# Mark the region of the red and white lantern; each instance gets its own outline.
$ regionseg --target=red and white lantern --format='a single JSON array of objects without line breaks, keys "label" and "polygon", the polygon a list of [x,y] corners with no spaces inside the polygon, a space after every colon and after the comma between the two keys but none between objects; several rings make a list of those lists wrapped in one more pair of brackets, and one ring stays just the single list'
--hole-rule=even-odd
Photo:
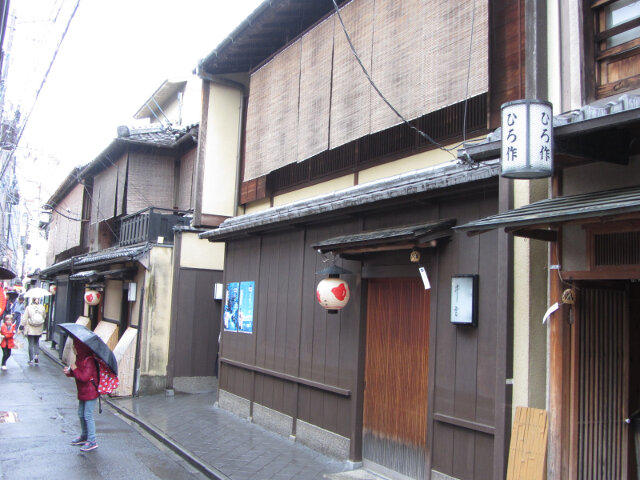
[{"label": "red and white lantern", "polygon": [[93,306],[97,305],[100,303],[102,294],[100,292],[93,290],[86,290],[84,296],[84,300],[88,305]]},{"label": "red and white lantern", "polygon": [[347,282],[339,278],[329,277],[331,278],[326,278],[319,282],[316,291],[317,299],[320,305],[327,310],[334,311],[340,310],[346,306],[350,297],[350,290]]},{"label": "red and white lantern", "polygon": [[51,284],[49,287],[49,292],[53,295],[55,295],[57,290],[57,286],[55,284]]}]

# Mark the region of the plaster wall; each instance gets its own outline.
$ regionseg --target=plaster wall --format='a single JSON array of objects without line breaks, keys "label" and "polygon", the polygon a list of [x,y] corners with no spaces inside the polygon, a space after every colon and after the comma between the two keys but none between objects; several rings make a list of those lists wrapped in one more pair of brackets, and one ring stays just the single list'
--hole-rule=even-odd
[{"label": "plaster wall", "polygon": [[172,248],[158,246],[153,248],[149,253],[149,268],[146,275],[145,284],[143,319],[141,330],[140,374],[141,378],[141,393],[153,393],[149,390],[145,391],[144,384],[155,390],[159,390],[163,384],[162,379],[166,379],[166,371],[168,359],[172,289],[173,285],[172,258]]},{"label": "plaster wall", "polygon": [[[640,178],[640,154],[631,158],[628,165],[620,165],[604,162],[595,162],[587,165],[564,169],[563,178],[563,195],[572,195],[626,187],[636,186]],[[570,271],[581,271],[587,269],[586,258],[586,237],[584,229],[579,225],[569,225],[564,227],[563,231],[562,254],[563,270]]]},{"label": "plaster wall", "polygon": [[132,307],[131,314],[130,325],[136,327],[139,325],[140,311],[142,300],[142,288],[145,283],[145,278],[146,272],[145,267],[139,266],[135,277],[133,281],[136,283],[136,299]]},{"label": "plaster wall", "polygon": [[[513,407],[524,406],[544,409],[546,404],[546,326],[542,325],[541,319],[546,309],[547,299],[547,282],[548,244],[544,242],[514,236],[514,295],[513,316],[514,320]],[[548,187],[548,180],[527,181],[518,179],[514,183],[514,209],[547,197]]]},{"label": "plaster wall", "polygon": [[242,115],[243,97],[242,92],[236,89],[210,82],[209,110],[206,137],[206,148],[203,175],[202,206],[202,214],[231,216],[235,215],[236,193],[238,173],[240,129]]},{"label": "plaster wall", "polygon": [[297,190],[274,197],[273,203],[275,207],[288,204],[298,201],[319,196],[354,186],[354,175],[350,174],[345,176]]},{"label": "plaster wall", "polygon": [[123,292],[123,282],[120,280],[107,280],[105,285],[104,302],[104,317],[109,320],[120,321]]},{"label": "plaster wall", "polygon": [[629,165],[621,165],[604,162],[596,162],[582,166],[564,169],[563,178],[563,195],[571,195],[625,187],[637,186],[640,178],[640,155],[636,155],[630,158]]},{"label": "plaster wall", "polygon": [[[457,148],[450,153],[440,149],[435,149],[406,157],[367,169],[363,170],[358,173],[358,183],[362,184],[370,182],[415,170],[449,162],[455,159]],[[448,145],[446,148],[454,147],[454,145]],[[472,138],[467,141],[472,141]]]},{"label": "plaster wall", "polygon": [[225,244],[221,242],[210,242],[207,240],[199,239],[196,233],[182,232],[182,248],[180,254],[180,267],[214,270],[224,270],[224,256]]}]

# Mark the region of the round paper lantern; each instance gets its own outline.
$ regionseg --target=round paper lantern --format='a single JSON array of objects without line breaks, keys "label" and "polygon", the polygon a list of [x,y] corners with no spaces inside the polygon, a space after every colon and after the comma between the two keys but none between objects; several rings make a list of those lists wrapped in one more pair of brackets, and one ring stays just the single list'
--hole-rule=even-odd
[{"label": "round paper lantern", "polygon": [[56,294],[57,288],[55,284],[51,284],[49,287],[49,292],[54,295]]},{"label": "round paper lantern", "polygon": [[93,290],[87,290],[84,295],[84,301],[89,305],[94,306],[100,303],[101,299],[101,293],[97,291]]},{"label": "round paper lantern", "polygon": [[326,278],[319,282],[316,290],[317,300],[322,307],[328,310],[340,310],[348,303],[350,296],[350,290],[347,282],[339,278]]}]

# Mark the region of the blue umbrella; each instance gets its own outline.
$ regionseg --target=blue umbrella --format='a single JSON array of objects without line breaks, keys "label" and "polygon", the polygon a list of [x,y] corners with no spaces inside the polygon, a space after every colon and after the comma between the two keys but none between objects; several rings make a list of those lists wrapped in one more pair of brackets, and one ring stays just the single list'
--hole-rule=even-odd
[{"label": "blue umbrella", "polygon": [[116,376],[118,373],[118,367],[116,358],[111,350],[98,335],[82,325],[74,323],[65,323],[57,325],[74,338],[85,344],[98,357],[103,360]]}]

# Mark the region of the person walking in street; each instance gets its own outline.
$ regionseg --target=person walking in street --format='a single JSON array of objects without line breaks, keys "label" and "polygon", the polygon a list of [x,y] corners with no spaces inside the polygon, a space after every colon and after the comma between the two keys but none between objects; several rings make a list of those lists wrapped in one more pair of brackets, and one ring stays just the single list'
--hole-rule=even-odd
[{"label": "person walking in street", "polygon": [[24,315],[25,307],[24,297],[20,296],[16,301],[13,308],[14,322],[16,325],[16,330],[17,332],[21,324],[21,320],[23,313]]},{"label": "person walking in street", "polygon": [[81,426],[81,435],[72,441],[70,445],[81,446],[80,450],[84,452],[92,451],[97,448],[94,412],[96,401],[99,395],[97,387],[98,373],[96,362],[90,349],[86,345],[74,338],[73,341],[73,350],[76,356],[75,361],[68,367],[64,367],[64,372],[67,376],[75,378],[79,401],[78,414]]},{"label": "person walking in street", "polygon": [[16,328],[13,322],[13,317],[10,313],[4,316],[4,321],[0,329],[0,334],[2,338],[0,345],[3,353],[2,357],[1,370],[7,370],[6,363],[11,354],[11,351],[14,347],[14,337],[16,330]]},{"label": "person walking in street", "polygon": [[29,349],[29,365],[39,364],[39,339],[43,332],[45,320],[44,316],[45,316],[44,308],[39,302],[39,298],[34,298],[33,303],[26,307],[24,315],[22,319],[21,325],[23,329],[23,334],[27,336]]}]

